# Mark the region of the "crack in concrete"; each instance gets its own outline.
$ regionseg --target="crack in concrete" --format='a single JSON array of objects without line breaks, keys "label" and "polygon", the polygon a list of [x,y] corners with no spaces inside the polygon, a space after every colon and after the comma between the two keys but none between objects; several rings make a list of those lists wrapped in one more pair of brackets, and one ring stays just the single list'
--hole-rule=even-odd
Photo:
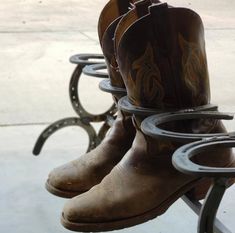
[{"label": "crack in concrete", "polygon": [[98,43],[98,40],[95,39],[86,34],[86,32],[80,31],[81,34],[85,36],[89,39],[93,41]]},{"label": "crack in concrete", "polygon": [[14,127],[29,126],[37,126],[44,125],[48,125],[48,126],[54,122],[31,122],[29,123],[22,123],[6,124],[0,124],[0,127]]}]

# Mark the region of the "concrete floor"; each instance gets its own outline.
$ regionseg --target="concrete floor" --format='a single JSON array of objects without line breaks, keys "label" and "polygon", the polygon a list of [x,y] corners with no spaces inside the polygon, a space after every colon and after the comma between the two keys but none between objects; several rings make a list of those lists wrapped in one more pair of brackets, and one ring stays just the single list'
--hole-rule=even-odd
[{"label": "concrete floor", "polygon": [[[58,132],[47,143],[40,157],[33,157],[31,152],[35,141],[40,132],[50,123],[62,118],[75,115],[70,104],[68,96],[68,81],[75,66],[68,62],[69,56],[77,53],[100,52],[96,31],[96,26],[99,13],[107,0],[95,0],[91,1],[79,0],[58,1],[34,0],[7,0],[0,2],[0,44],[1,48],[0,69],[0,130],[0,162],[1,166],[0,175],[0,232],[19,233],[58,233],[69,232],[60,225],[59,218],[63,205],[66,200],[54,197],[45,191],[44,184],[48,174],[51,169],[72,159],[86,150],[87,137],[84,131],[72,127]],[[169,4],[189,7],[195,10],[201,15],[205,25],[206,33],[207,53],[211,80],[212,102],[220,105],[222,110],[235,112],[235,96],[234,92],[235,82],[235,0],[202,0],[192,1],[180,0],[176,1],[170,0]],[[120,232],[163,233],[175,232],[189,233],[196,233],[197,217],[180,199],[161,217],[152,221]],[[98,90],[98,81],[87,77],[81,80],[81,100],[90,112],[100,112],[106,109],[111,103],[111,97]],[[235,187],[228,191],[219,211],[219,216],[229,227],[231,231],[235,232],[234,216],[235,212],[234,203]],[[230,131],[235,129],[235,121],[225,123]]]}]

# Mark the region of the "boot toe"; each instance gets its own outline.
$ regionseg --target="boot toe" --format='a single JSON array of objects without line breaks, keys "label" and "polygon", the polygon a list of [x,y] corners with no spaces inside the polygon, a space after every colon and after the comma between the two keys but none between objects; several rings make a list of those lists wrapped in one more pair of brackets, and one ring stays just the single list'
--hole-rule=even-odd
[{"label": "boot toe", "polygon": [[71,222],[74,223],[95,223],[99,221],[99,219],[97,219],[97,215],[95,214],[97,211],[89,205],[89,202],[84,202],[84,200],[82,198],[76,197],[68,201],[65,205],[62,212],[62,215],[65,221]]},{"label": "boot toe", "polygon": [[66,190],[64,189],[69,189],[68,185],[69,187],[68,179],[66,179],[59,174],[61,174],[61,170],[60,167],[58,168],[56,168],[51,171],[48,177],[47,183],[51,186],[55,187],[53,188],[61,189]]},{"label": "boot toe", "polygon": [[72,162],[56,168],[51,171],[48,177],[47,184],[52,187],[56,189],[61,190],[75,192],[82,192],[86,191],[85,187],[82,187],[85,185],[83,185],[78,173],[79,173],[78,169]]}]

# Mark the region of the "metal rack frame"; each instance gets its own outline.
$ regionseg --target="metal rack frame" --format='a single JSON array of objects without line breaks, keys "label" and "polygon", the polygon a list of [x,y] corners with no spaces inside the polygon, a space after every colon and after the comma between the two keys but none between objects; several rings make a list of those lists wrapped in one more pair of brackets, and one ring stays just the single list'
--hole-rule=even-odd
[{"label": "metal rack frame", "polygon": [[[95,115],[88,112],[83,106],[79,98],[78,87],[80,79],[83,73],[90,76],[98,78],[108,78],[107,73],[99,71],[106,68],[103,55],[97,54],[79,54],[71,57],[70,60],[71,63],[76,64],[76,67],[71,77],[69,85],[69,95],[72,106],[74,110],[78,116],[74,117],[65,118],[57,121],[48,126],[39,136],[37,140],[33,149],[33,155],[39,155],[45,143],[48,139],[52,135],[59,130],[66,127],[73,126],[77,126],[83,128],[87,133],[89,137],[89,144],[87,150],[87,152],[95,148],[101,142],[112,123],[115,118],[115,114],[117,110],[114,102],[111,107],[104,113]],[[100,129],[97,134],[95,130],[91,124],[97,122],[104,122]],[[98,63],[97,60],[101,60]],[[87,68],[84,70],[82,69]]]}]

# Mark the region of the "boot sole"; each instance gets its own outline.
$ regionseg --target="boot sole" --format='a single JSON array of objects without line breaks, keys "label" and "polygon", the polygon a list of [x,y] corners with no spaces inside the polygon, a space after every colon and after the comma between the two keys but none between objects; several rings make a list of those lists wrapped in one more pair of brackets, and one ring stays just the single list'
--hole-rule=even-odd
[{"label": "boot sole", "polygon": [[45,183],[45,187],[47,191],[54,195],[59,196],[57,197],[68,198],[72,198],[85,192],[87,191],[77,192],[62,190],[58,189],[51,185],[50,185],[48,181]]},{"label": "boot sole", "polygon": [[203,178],[195,181],[193,181],[176,192],[158,206],[151,210],[140,215],[120,220],[106,222],[94,223],[82,223],[72,222],[64,218],[64,216],[62,212],[61,221],[62,225],[66,228],[72,231],[91,232],[98,232],[115,230],[122,229],[128,227],[129,227],[143,223],[153,219],[161,215],[178,199],[194,187],[203,180],[206,180]]}]

